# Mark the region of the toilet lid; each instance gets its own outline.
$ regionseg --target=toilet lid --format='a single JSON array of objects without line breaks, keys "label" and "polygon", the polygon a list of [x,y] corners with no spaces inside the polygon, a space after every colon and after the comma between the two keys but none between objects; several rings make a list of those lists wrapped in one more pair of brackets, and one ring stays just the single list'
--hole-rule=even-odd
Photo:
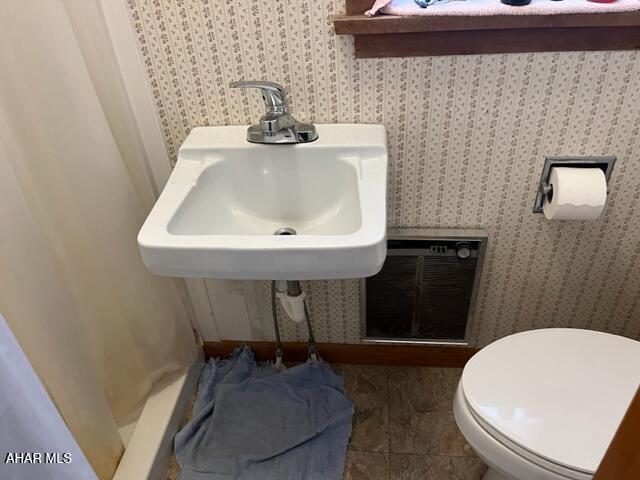
[{"label": "toilet lid", "polygon": [[503,338],[482,349],[466,365],[461,379],[464,396],[474,416],[493,432],[514,445],[553,464],[593,475],[640,383],[640,342],[614,335],[580,329],[543,329],[520,333]]}]

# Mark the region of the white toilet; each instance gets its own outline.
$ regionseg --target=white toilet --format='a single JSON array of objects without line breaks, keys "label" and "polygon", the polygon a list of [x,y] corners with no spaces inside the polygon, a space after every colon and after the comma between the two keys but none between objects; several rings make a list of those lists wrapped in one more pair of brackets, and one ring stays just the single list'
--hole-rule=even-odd
[{"label": "white toilet", "polygon": [[489,467],[485,480],[586,480],[592,478],[640,382],[640,342],[614,335],[585,330],[557,328],[528,331],[503,338],[482,349],[466,364],[454,400],[454,413],[457,424],[471,446]]}]

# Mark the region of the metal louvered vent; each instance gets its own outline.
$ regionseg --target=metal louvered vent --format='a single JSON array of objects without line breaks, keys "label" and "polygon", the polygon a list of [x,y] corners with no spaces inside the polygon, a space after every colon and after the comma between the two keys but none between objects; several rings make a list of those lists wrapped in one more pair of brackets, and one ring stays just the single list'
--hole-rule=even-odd
[{"label": "metal louvered vent", "polygon": [[487,241],[486,232],[479,230],[434,230],[405,228],[390,230],[387,245],[387,257],[381,271],[376,275],[362,280],[361,287],[361,332],[363,340],[377,342],[438,343],[466,344],[473,315],[483,259]]}]

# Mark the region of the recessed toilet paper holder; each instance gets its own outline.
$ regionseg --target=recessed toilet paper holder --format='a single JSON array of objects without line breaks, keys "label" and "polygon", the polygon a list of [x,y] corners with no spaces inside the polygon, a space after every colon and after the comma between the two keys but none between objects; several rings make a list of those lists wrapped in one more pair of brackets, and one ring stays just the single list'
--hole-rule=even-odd
[{"label": "recessed toilet paper holder", "polygon": [[616,160],[616,156],[606,156],[598,157],[594,156],[576,157],[566,157],[556,156],[554,157],[545,157],[545,162],[540,179],[533,210],[534,213],[543,213],[543,208],[544,200],[547,195],[552,194],[552,188],[549,184],[549,176],[553,167],[590,168],[600,168],[604,172],[607,183],[607,193],[608,191],[609,180]]}]

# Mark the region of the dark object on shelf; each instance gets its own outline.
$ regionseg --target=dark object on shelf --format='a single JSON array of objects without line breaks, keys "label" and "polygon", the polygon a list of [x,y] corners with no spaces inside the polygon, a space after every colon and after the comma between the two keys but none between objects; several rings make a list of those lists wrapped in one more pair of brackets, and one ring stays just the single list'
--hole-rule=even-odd
[{"label": "dark object on shelf", "polygon": [[527,5],[531,3],[531,0],[501,0],[502,3],[507,5],[514,6],[523,6]]},{"label": "dark object on shelf", "polygon": [[418,6],[422,8],[426,8],[429,6],[439,3],[447,3],[453,0],[414,0],[414,1]]}]

